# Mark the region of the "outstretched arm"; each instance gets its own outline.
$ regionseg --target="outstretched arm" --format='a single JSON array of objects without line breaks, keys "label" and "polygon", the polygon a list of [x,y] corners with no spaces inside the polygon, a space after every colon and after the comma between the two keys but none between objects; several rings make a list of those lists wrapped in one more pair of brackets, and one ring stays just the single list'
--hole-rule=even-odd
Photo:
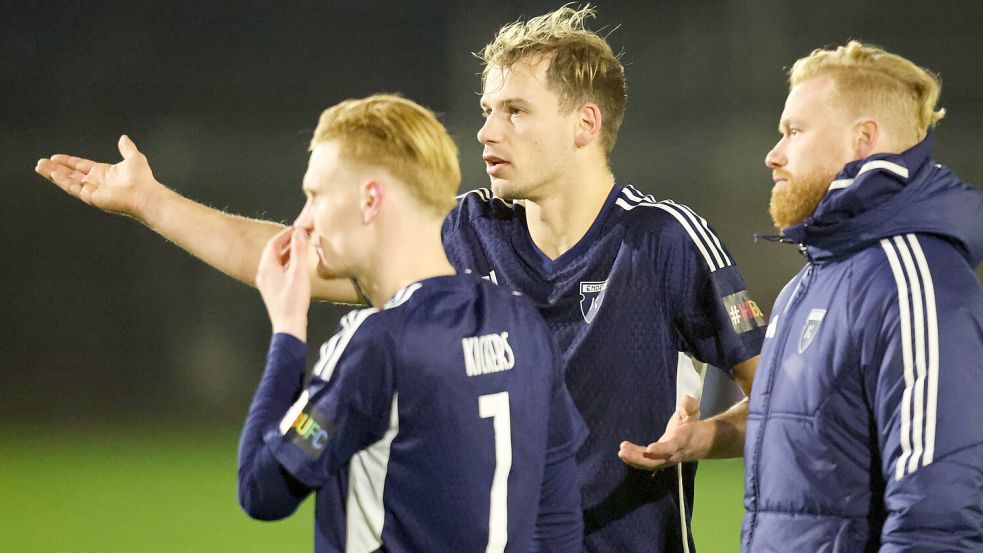
[{"label": "outstretched arm", "polygon": [[[114,165],[62,154],[39,160],[36,172],[79,200],[108,212],[127,215],[136,219],[201,260],[243,283],[253,286],[263,246],[284,226],[276,223],[237,216],[213,209],[179,195],[156,180],[145,156],[125,134],[117,143],[123,160]],[[310,278],[314,297],[344,303],[358,303],[359,299],[350,281],[339,279],[327,280],[319,277],[314,269],[316,258],[311,250],[309,254]]]},{"label": "outstretched arm", "polygon": [[[622,442],[618,455],[625,463],[642,470],[652,471],[683,462],[703,459],[740,457],[743,452],[748,406],[747,397],[726,411],[704,421],[700,420],[699,403],[693,398],[686,395],[666,427],[666,431],[658,441],[645,446],[626,441]],[[750,396],[751,388],[758,361],[758,355],[734,366],[734,376],[746,396]]]}]

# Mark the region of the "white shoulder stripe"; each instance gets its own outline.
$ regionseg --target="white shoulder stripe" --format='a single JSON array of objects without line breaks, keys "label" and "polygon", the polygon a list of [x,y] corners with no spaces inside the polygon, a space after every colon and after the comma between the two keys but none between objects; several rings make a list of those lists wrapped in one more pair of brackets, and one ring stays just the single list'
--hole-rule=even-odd
[{"label": "white shoulder stripe", "polygon": [[637,207],[653,207],[665,211],[674,217],[683,227],[697,246],[712,272],[717,269],[712,258],[694,232],[691,226],[685,218],[678,212],[660,203],[640,202],[636,204],[630,204],[622,198],[618,198],[615,203],[627,211],[629,211]]},{"label": "white shoulder stripe", "polygon": [[895,467],[895,478],[899,479],[932,462],[934,454],[938,380],[938,329],[933,279],[918,240],[914,234],[880,240],[898,287],[898,293],[902,354],[905,388],[902,395],[900,441],[902,452]]},{"label": "white shoulder stripe", "polygon": [[321,347],[321,357],[313,369],[313,374],[325,381],[329,380],[341,355],[360,325],[371,315],[377,313],[378,309],[370,308],[351,312],[341,319],[342,329],[326,343]]},{"label": "white shoulder stripe", "polygon": [[923,466],[932,463],[934,456],[934,451],[937,407],[939,364],[938,326],[934,288],[934,284],[928,264],[916,236],[910,233],[907,238],[914,254],[925,291],[925,297],[927,329],[927,362],[928,382],[925,427],[925,444],[923,460]]},{"label": "white shoulder stripe", "polygon": [[840,179],[832,181],[827,190],[829,191],[846,188],[852,185],[855,180],[851,178],[849,179]]},{"label": "white shoulder stripe", "polygon": [[[647,199],[642,195],[635,189],[631,186],[627,186],[623,188],[622,193],[624,195],[629,199],[635,202],[642,202]],[[649,200],[653,203],[655,201]]]},{"label": "white shoulder stripe", "polygon": [[905,386],[902,396],[900,439],[900,444],[902,451],[896,465],[895,478],[899,480],[904,473],[904,469],[911,454],[910,428],[911,408],[911,394],[914,380],[913,371],[911,330],[907,284],[898,259],[893,247],[887,239],[882,239],[880,242],[884,250],[897,285],[899,306],[899,319],[901,331],[901,340],[903,371]]},{"label": "white shoulder stripe", "polygon": [[481,201],[487,204],[492,203],[493,200],[497,200],[510,207],[514,206],[512,200],[508,200],[495,196],[491,189],[485,188],[477,188],[455,196],[455,200],[459,201],[467,197],[468,195],[473,194],[477,195]]},{"label": "white shoulder stripe", "polygon": [[623,188],[622,193],[615,203],[624,210],[629,211],[637,207],[654,207],[670,213],[685,229],[704,257],[711,271],[733,265],[733,261],[729,257],[716,234],[711,230],[706,220],[686,205],[674,203],[670,200],[656,201],[652,195],[643,195],[629,184]]},{"label": "white shoulder stripe", "polygon": [[704,230],[695,219],[690,211],[682,206],[666,200],[664,205],[671,206],[676,209],[692,222],[692,227],[698,232],[704,242],[707,246],[707,250],[713,255],[718,267],[724,267],[725,265],[718,249],[714,247]]},{"label": "white shoulder stripe", "polygon": [[455,199],[460,200],[464,198],[470,194],[475,194],[479,196],[483,202],[490,202],[492,195],[491,191],[486,188],[479,188],[471,190],[459,195],[455,196]]},{"label": "white shoulder stripe", "polygon": [[715,233],[711,230],[706,220],[687,206],[667,200],[658,202],[650,195],[643,196],[639,192],[629,185],[622,190],[622,196],[616,199],[615,204],[625,210],[630,211],[637,207],[652,207],[663,210],[673,216],[683,227],[697,246],[712,272],[733,264]]},{"label": "white shoulder stripe", "polygon": [[720,262],[720,256],[723,257],[722,267],[731,265],[733,264],[720,242],[717,236],[710,230],[709,225],[705,218],[699,215],[689,207],[683,204],[678,204],[668,200],[666,202],[681,208],[688,213],[691,220],[699,222],[698,228],[701,234],[709,245],[712,239],[712,244],[715,255]]},{"label": "white shoulder stripe", "polygon": [[719,268],[703,243],[696,234],[693,227],[685,217],[676,210],[663,203],[658,203],[651,206],[667,212],[675,218],[683,227],[697,246],[703,256],[709,267],[712,273]]},{"label": "white shoulder stripe", "polygon": [[395,293],[391,299],[384,305],[384,309],[389,309],[397,307],[407,302],[415,292],[422,287],[421,283],[417,282],[406,286]]},{"label": "white shoulder stripe", "polygon": [[913,394],[912,441],[912,452],[908,462],[908,472],[913,472],[917,467],[923,451],[924,397],[924,387],[926,372],[925,329],[924,308],[922,286],[917,270],[914,266],[911,254],[905,242],[900,236],[896,236],[893,240],[901,259],[909,284],[911,296],[914,345],[915,380]]}]

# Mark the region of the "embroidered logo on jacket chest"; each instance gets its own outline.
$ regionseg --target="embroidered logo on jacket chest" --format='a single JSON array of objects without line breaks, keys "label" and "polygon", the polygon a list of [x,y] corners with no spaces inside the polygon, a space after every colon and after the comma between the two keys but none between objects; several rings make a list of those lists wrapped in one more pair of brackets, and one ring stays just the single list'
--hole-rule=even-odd
[{"label": "embroidered logo on jacket chest", "polygon": [[808,348],[818,333],[821,324],[826,314],[826,309],[812,309],[809,314],[799,339],[797,351],[800,355]]}]

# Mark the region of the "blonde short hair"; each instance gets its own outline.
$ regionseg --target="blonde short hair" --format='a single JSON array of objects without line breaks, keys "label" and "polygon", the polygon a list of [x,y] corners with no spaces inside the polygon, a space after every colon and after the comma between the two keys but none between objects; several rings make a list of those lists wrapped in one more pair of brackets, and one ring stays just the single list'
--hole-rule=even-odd
[{"label": "blonde short hair", "polygon": [[799,83],[817,76],[828,74],[834,79],[836,97],[854,110],[866,115],[874,116],[894,134],[900,146],[906,149],[923,140],[927,133],[945,114],[945,109],[936,109],[941,91],[940,78],[929,70],[918,66],[907,59],[874,46],[852,40],[834,50],[815,49],[811,54],[796,61],[789,73],[790,89]]},{"label": "blonde short hair", "polygon": [[516,21],[501,28],[492,42],[476,55],[485,65],[482,75],[483,83],[493,67],[508,68],[521,61],[542,56],[550,58],[550,65],[547,71],[547,83],[560,97],[560,108],[568,112],[587,102],[595,102],[600,109],[603,118],[601,138],[605,153],[609,155],[615,144],[624,116],[626,100],[626,85],[623,65],[604,39],[586,28],[585,20],[595,16],[595,10],[588,4],[578,10],[566,5],[555,11],[526,21]]},{"label": "blonde short hair", "polygon": [[322,113],[310,144],[310,150],[327,141],[337,141],[342,155],[355,162],[382,167],[404,182],[413,196],[436,214],[443,216],[455,205],[455,197],[461,178],[457,148],[444,127],[431,111],[410,100],[394,95],[378,94],[362,99],[349,99],[330,107]]}]

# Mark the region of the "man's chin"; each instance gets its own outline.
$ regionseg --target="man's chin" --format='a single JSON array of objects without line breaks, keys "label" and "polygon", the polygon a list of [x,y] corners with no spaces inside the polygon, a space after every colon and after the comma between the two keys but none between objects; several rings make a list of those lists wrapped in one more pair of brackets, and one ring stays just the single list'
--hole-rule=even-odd
[{"label": "man's chin", "polygon": [[529,194],[519,190],[509,182],[507,182],[497,185],[493,181],[492,186],[492,191],[494,196],[507,202],[514,202],[529,199]]},{"label": "man's chin", "polygon": [[490,188],[494,196],[504,199],[506,199],[506,195],[508,194],[509,188],[507,181],[502,181],[504,180],[494,178],[490,178]]},{"label": "man's chin", "polygon": [[785,186],[776,186],[772,191],[769,206],[769,213],[776,228],[783,232],[787,229],[801,223],[815,211],[827,191],[821,180],[816,181],[805,185],[789,183]]},{"label": "man's chin", "polygon": [[318,276],[325,280],[329,280],[349,278],[349,276],[333,270],[324,264],[323,260],[319,259],[315,269]]},{"label": "man's chin", "polygon": [[802,206],[791,206],[779,203],[773,198],[769,206],[769,214],[776,229],[782,232],[803,222],[812,211],[805,211]]}]

